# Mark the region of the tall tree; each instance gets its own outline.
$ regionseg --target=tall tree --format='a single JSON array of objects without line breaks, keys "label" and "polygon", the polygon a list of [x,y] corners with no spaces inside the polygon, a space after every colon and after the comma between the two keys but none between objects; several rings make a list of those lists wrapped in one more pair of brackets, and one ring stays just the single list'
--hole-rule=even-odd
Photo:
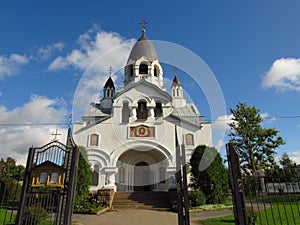
[{"label": "tall tree", "polygon": [[[210,148],[204,145],[199,145],[194,151],[190,160],[191,172],[192,176],[191,177],[191,186],[195,189],[199,189],[205,194],[207,203],[212,204],[222,203],[228,195],[229,186],[228,185],[228,174],[223,162],[222,158],[215,148]],[[199,170],[199,165],[201,160],[207,160],[212,163],[203,171]],[[212,161],[211,156],[216,156]],[[205,151],[209,154],[204,154]]]},{"label": "tall tree", "polygon": [[275,149],[279,146],[284,144],[284,141],[282,137],[278,135],[278,131],[273,128],[263,128],[262,125],[263,119],[259,112],[260,112],[257,108],[253,106],[249,106],[245,103],[240,103],[236,107],[236,109],[230,109],[233,116],[233,121],[229,125],[232,130],[230,135],[238,153],[240,158],[241,166],[243,172],[249,175],[255,173],[261,169],[265,169],[272,168],[275,164],[274,156],[276,152]]}]

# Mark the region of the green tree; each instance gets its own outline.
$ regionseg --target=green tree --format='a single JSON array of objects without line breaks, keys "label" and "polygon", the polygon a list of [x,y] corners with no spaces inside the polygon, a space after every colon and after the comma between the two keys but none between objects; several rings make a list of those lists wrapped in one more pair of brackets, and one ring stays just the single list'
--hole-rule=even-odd
[{"label": "green tree", "polygon": [[289,157],[287,153],[284,153],[280,159],[279,158],[279,163],[281,167],[283,173],[281,175],[290,181],[296,181],[297,179],[297,166],[295,162]]},{"label": "green tree", "polygon": [[21,189],[19,180],[20,181],[22,181],[24,177],[24,173],[25,169],[24,166],[16,164],[16,160],[10,157],[8,157],[5,161],[2,157],[0,160],[0,193],[4,195],[0,195],[0,202],[18,200],[20,193]]},{"label": "green tree", "polygon": [[260,170],[264,169],[265,170],[271,168],[275,166],[274,154],[277,147],[284,144],[284,141],[282,137],[278,135],[278,131],[273,128],[262,128],[263,117],[258,113],[260,112],[257,108],[253,106],[249,106],[245,103],[239,103],[236,107],[236,109],[230,109],[233,116],[233,121],[229,125],[232,130],[230,135],[238,153],[240,158],[241,168],[243,172],[249,175],[255,173]]},{"label": "green tree", "polygon": [[92,182],[92,178],[90,165],[87,158],[87,152],[85,148],[81,146],[78,148],[80,149],[80,153],[78,162],[77,179],[76,185],[75,202],[75,206],[81,206],[86,204],[89,193],[89,188]]},{"label": "green tree", "polygon": [[[228,185],[228,175],[227,170],[224,165],[222,158],[215,148],[210,148],[204,145],[199,145],[194,151],[192,155],[190,160],[191,172],[191,185],[194,189],[198,189],[204,193],[206,197],[206,203],[211,204],[215,204],[222,203],[228,195],[229,186]],[[211,161],[211,156],[216,156],[209,166],[203,171],[199,171],[199,165],[201,160],[207,160]],[[203,153],[206,152],[206,154]]]}]

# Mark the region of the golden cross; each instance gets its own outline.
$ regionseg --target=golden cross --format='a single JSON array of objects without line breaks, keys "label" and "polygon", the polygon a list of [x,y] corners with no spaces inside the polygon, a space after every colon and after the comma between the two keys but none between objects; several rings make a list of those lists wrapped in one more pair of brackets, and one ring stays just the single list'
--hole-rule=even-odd
[{"label": "golden cross", "polygon": [[111,65],[108,70],[109,72],[110,77],[111,77],[113,70]]},{"label": "golden cross", "polygon": [[58,141],[57,136],[62,135],[58,133],[58,129],[56,129],[56,132],[52,134],[50,134],[54,136],[54,139],[51,141],[57,141],[57,139]]},{"label": "golden cross", "polygon": [[142,29],[143,34],[146,30],[145,29],[145,25],[148,24],[143,18],[139,24],[141,24],[142,28]]}]

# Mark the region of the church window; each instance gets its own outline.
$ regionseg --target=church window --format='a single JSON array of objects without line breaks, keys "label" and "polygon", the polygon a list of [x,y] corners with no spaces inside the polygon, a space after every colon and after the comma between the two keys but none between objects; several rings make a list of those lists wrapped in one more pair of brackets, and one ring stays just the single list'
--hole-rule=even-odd
[{"label": "church window", "polygon": [[164,167],[160,167],[159,170],[159,179],[160,183],[165,183],[165,168]]},{"label": "church window", "polygon": [[120,168],[119,169],[119,183],[124,183],[125,181],[125,169],[126,168],[122,167]]},{"label": "church window", "polygon": [[132,77],[133,75],[133,65],[129,65],[129,76]]},{"label": "church window", "polygon": [[145,64],[140,64],[139,69],[139,74],[148,74],[148,66]]},{"label": "church window", "polygon": [[163,113],[162,110],[162,103],[160,102],[156,102],[156,106],[154,112],[154,116],[157,117],[161,117]]},{"label": "church window", "polygon": [[122,123],[128,123],[129,121],[129,117],[130,113],[129,104],[128,102],[123,102],[122,113]]},{"label": "church window", "polygon": [[137,118],[138,119],[145,119],[143,120],[147,119],[148,115],[147,103],[144,101],[139,101],[138,103]]},{"label": "church window", "polygon": [[97,134],[91,134],[90,137],[90,143],[89,141],[90,146],[98,146],[99,144],[99,135]]},{"label": "church window", "polygon": [[156,65],[154,68],[154,76],[157,77],[158,75],[158,71]]},{"label": "church window", "polygon": [[100,167],[97,163],[95,166],[94,164],[94,170],[92,172],[92,186],[98,186],[99,180],[99,175]]}]

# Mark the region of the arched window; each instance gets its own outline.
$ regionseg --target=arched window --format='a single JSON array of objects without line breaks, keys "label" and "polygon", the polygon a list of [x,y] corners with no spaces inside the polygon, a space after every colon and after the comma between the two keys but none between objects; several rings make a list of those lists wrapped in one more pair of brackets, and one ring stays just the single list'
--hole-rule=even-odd
[{"label": "arched window", "polygon": [[92,146],[99,146],[99,135],[97,134],[91,134],[90,137],[89,145]]},{"label": "arched window", "polygon": [[148,66],[145,64],[140,64],[139,69],[139,74],[148,74]]},{"label": "arched window", "polygon": [[156,66],[154,68],[154,76],[157,77],[158,75],[158,70]]},{"label": "arched window", "polygon": [[139,101],[138,104],[137,115],[137,119],[147,119],[148,115],[147,102],[142,100],[143,101]]},{"label": "arched window", "polygon": [[90,185],[94,186],[98,186],[99,180],[99,176],[100,166],[97,164],[94,165],[94,170],[92,172],[92,184]]},{"label": "arched window", "polygon": [[157,117],[161,117],[163,115],[162,108],[162,103],[160,102],[156,102],[156,106],[154,112],[154,116]]},{"label": "arched window", "polygon": [[129,104],[128,102],[123,102],[122,113],[122,123],[128,123],[129,121],[129,117],[130,113]]}]

